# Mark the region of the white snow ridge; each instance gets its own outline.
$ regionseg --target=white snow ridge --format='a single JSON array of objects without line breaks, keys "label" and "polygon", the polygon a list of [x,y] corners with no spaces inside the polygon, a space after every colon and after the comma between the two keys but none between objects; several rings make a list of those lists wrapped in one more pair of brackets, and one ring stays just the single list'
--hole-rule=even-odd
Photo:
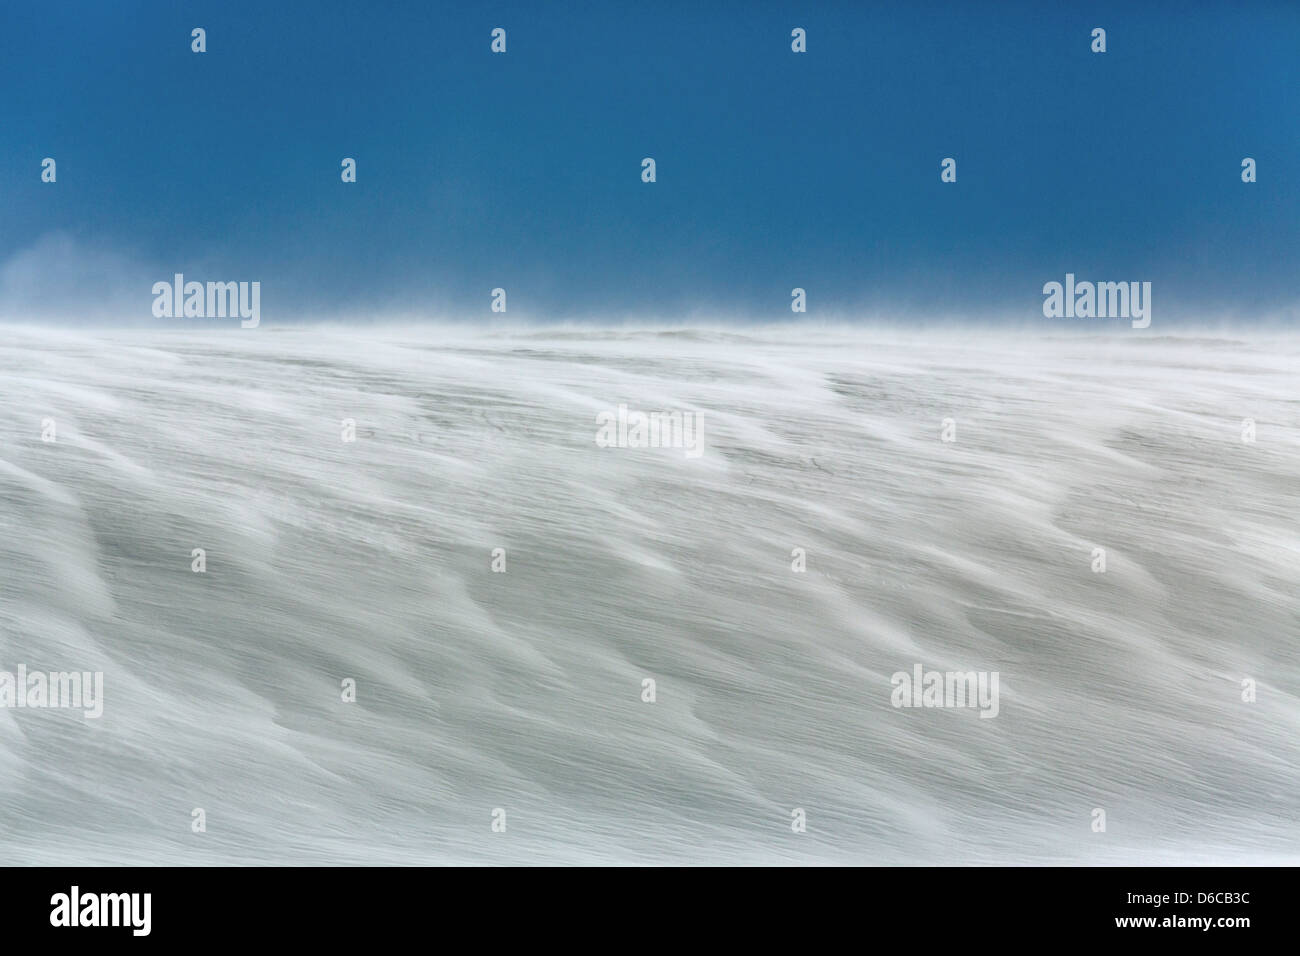
[{"label": "white snow ridge", "polygon": [[[0,671],[103,673],[102,714],[0,700],[0,837],[10,863],[1300,863],[1300,338],[1031,337],[1003,332],[932,335],[808,328],[705,332],[229,329],[193,333],[7,331],[0,361]],[[997,675],[994,707],[891,704],[891,674]],[[598,444],[598,418],[622,407],[702,423],[699,455],[630,437]]]}]

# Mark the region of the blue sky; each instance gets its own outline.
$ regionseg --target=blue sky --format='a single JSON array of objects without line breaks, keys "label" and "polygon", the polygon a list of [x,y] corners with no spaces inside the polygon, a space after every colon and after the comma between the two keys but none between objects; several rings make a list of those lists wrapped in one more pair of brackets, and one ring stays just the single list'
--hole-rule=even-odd
[{"label": "blue sky", "polygon": [[[507,288],[510,314],[535,318],[790,319],[790,288],[807,288],[810,318],[944,316],[1041,322],[1042,284],[1073,271],[1082,279],[1151,281],[1157,319],[1300,317],[1300,3],[622,3],[161,3],[40,3],[10,0],[0,27],[0,307],[46,315],[97,309],[125,322],[149,321],[150,283],[171,278],[260,281],[266,322],[312,315],[489,317],[490,289]],[[208,53],[190,52],[190,29],[206,28]],[[507,29],[507,54],[490,53],[490,30]],[[791,28],[807,29],[808,53],[791,53]],[[358,160],[358,182],[340,182],[342,157]],[[957,183],[940,183],[940,160],[957,159]],[[1244,156],[1258,161],[1258,183],[1240,182]],[[1107,53],[1090,52],[1092,28],[1107,29]],[[656,158],[658,182],[641,183],[641,159]],[[44,156],[57,160],[57,183],[39,181]]]}]

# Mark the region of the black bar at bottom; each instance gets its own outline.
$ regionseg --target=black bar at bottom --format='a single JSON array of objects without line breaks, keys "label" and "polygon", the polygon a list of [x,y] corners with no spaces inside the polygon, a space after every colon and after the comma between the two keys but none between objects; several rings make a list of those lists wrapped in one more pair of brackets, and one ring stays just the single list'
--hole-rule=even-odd
[{"label": "black bar at bottom", "polygon": [[771,933],[802,935],[808,944],[848,933],[848,939],[932,943],[944,949],[965,943],[999,944],[1066,937],[1180,944],[1199,939],[1219,945],[1288,937],[1291,868],[907,868],[759,869],[710,875],[710,868],[601,871],[578,868],[549,872],[479,868],[458,871],[385,868],[8,868],[0,911],[6,941],[87,942],[113,937],[129,945],[195,942],[209,944],[283,941],[295,945],[400,942],[424,931],[449,944],[453,928],[481,941],[522,935],[537,943],[555,936],[612,945],[620,938],[629,946],[685,943],[692,926],[711,936],[772,942]]}]

